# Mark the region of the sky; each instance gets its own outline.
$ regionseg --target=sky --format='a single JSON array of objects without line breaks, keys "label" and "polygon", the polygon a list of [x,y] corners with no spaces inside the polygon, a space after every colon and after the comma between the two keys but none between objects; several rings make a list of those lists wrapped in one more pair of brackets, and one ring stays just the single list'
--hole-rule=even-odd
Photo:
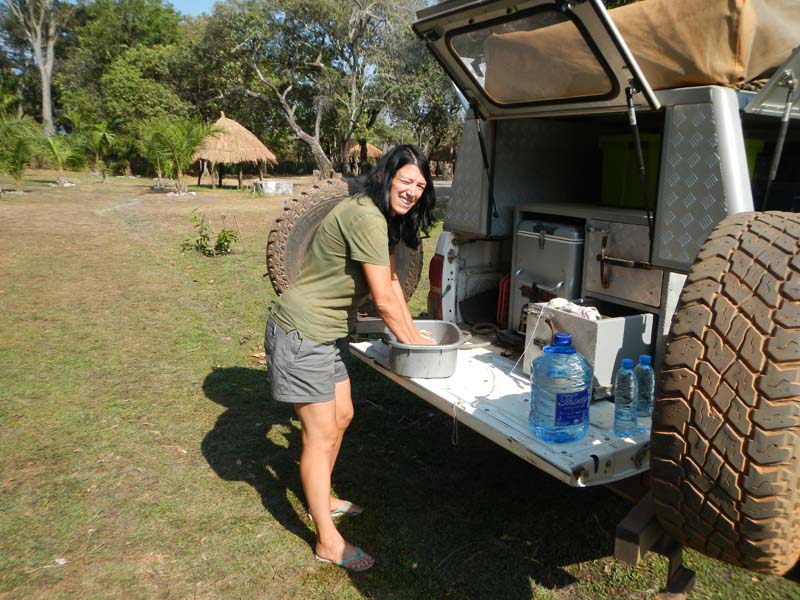
[{"label": "sky", "polygon": [[174,8],[178,11],[183,14],[195,16],[199,15],[203,13],[210,14],[215,0],[170,0]]}]

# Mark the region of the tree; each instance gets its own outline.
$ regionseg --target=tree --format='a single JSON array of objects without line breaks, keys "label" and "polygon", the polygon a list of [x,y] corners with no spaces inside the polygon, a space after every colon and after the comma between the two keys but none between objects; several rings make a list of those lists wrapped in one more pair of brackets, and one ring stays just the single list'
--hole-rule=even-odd
[{"label": "tree", "polygon": [[236,89],[221,90],[225,96],[237,92],[259,100],[277,109],[297,138],[307,145],[322,175],[329,175],[333,167],[329,151],[342,152],[345,144],[359,128],[370,128],[385,105],[385,99],[374,85],[378,48],[393,33],[399,7],[408,5],[384,0],[355,0],[348,2],[321,0],[312,3],[305,0],[232,0],[216,6],[208,29],[228,40],[226,60],[247,66]]},{"label": "tree", "polygon": [[135,125],[135,137],[137,149],[141,156],[151,164],[155,171],[158,182],[158,188],[162,188],[163,184],[164,166],[165,158],[162,154],[162,149],[159,143],[158,137],[163,123],[163,119],[148,119]]},{"label": "tree", "polygon": [[23,29],[31,49],[34,61],[40,72],[41,86],[42,119],[45,133],[49,136],[53,135],[55,131],[52,104],[52,83],[55,60],[55,48],[60,28],[68,17],[71,9],[57,0],[5,0],[6,5]]},{"label": "tree", "polygon": [[176,180],[176,192],[185,194],[187,187],[184,180],[184,173],[191,164],[193,156],[205,138],[221,131],[212,125],[195,120],[179,119],[162,123],[161,127],[152,134],[153,151],[165,167]]},{"label": "tree", "polygon": [[77,133],[81,138],[83,147],[90,156],[90,164],[93,169],[101,174],[103,183],[107,181],[108,163],[115,146],[117,135],[112,127],[106,120],[102,122],[82,127]]},{"label": "tree", "polygon": [[22,190],[22,181],[26,170],[35,156],[41,151],[41,131],[35,123],[27,118],[20,119],[3,117],[0,121],[0,138],[3,142],[0,146],[0,171],[7,173],[15,180],[16,191]]},{"label": "tree", "polygon": [[69,135],[55,135],[51,137],[47,137],[43,148],[45,157],[52,165],[53,162],[59,171],[59,176],[57,182],[58,186],[63,186],[68,182],[65,173],[65,168],[76,168],[83,164],[84,158],[80,145],[80,141]]},{"label": "tree", "polygon": [[409,19],[406,26],[397,28],[394,36],[382,45],[379,60],[378,85],[383,91],[387,103],[386,120],[392,128],[408,133],[413,141],[423,149],[426,154],[446,142],[451,142],[458,137],[463,119],[463,109],[456,96],[453,86],[445,72],[420,40],[412,32]]},{"label": "tree", "polygon": [[[77,44],[60,64],[55,82],[64,110],[80,114],[83,121],[96,122],[111,118],[106,102],[105,94],[110,91],[118,101],[110,110],[116,113],[124,111],[124,97],[127,91],[138,92],[137,86],[124,84],[124,75],[131,74],[159,98],[158,105],[164,102],[164,85],[171,94],[173,81],[176,77],[169,63],[165,70],[155,72],[152,57],[146,52],[150,48],[168,47],[184,39],[179,25],[180,17],[172,6],[160,0],[95,0],[85,4],[80,25],[74,28]],[[170,54],[155,49],[153,54],[164,60]],[[140,69],[135,63],[139,58],[147,64]],[[139,99],[153,97],[143,93],[137,93]],[[112,89],[102,89],[103,81]],[[140,49],[143,54],[136,54],[136,49]]]},{"label": "tree", "polygon": [[100,89],[104,100],[106,116],[122,130],[129,130],[135,122],[157,117],[175,116],[187,117],[192,107],[180,98],[168,83],[170,79],[170,55],[174,50],[170,47],[157,45],[152,47],[138,46],[126,51],[111,64],[100,79]]}]

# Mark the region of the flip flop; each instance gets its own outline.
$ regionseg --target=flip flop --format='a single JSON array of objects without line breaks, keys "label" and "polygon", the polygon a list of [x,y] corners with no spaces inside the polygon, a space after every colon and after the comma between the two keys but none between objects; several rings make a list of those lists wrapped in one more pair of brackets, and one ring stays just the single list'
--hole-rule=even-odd
[{"label": "flip flop", "polygon": [[342,505],[335,509],[331,511],[331,517],[335,518],[343,516],[351,516],[355,517],[363,512],[363,509],[359,509],[353,510],[353,504],[349,501],[345,501]]},{"label": "flip flop", "polygon": [[320,562],[333,564],[347,570],[354,572],[359,572],[367,570],[376,564],[374,560],[365,567],[358,568],[350,565],[365,557],[365,553],[360,547],[356,547],[356,554],[349,558],[338,561],[327,559],[315,554],[315,558]]},{"label": "flip flop", "polygon": [[[346,502],[336,509],[332,510],[330,514],[332,519],[336,519],[345,516],[349,516],[354,517],[360,515],[363,511],[363,509],[355,510],[351,510],[354,505],[348,501],[344,501]],[[313,522],[313,518],[310,512],[307,512],[308,519]]]}]

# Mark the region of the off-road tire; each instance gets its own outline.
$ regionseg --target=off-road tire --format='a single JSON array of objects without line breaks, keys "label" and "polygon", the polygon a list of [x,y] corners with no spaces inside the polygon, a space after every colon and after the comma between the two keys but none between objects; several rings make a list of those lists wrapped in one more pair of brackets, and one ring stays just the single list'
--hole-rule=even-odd
[{"label": "off-road tire", "polygon": [[703,245],[682,292],[667,344],[653,416],[652,441],[652,486],[657,515],[665,530],[680,542],[707,555],[762,573],[785,574],[799,561],[800,548],[800,214],[774,213],[742,213],[723,220]]},{"label": "off-road tire", "polygon": [[[349,195],[347,183],[343,180],[328,180],[317,185],[297,198],[292,199],[272,225],[267,238],[266,253],[267,274],[277,295],[281,295],[291,284],[299,273],[301,264],[319,225],[326,215],[343,199]],[[397,245],[396,256],[396,267],[403,291],[407,299],[411,297],[419,282],[422,270],[423,255],[421,244],[416,251],[409,248],[402,242]],[[374,314],[374,309],[369,298],[360,309],[363,313]]]}]

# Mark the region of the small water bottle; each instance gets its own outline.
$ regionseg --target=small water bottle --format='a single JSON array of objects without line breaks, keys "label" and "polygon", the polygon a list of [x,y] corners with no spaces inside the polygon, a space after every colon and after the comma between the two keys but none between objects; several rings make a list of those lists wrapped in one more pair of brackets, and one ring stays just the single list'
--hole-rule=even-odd
[{"label": "small water bottle", "polygon": [[545,346],[543,354],[533,361],[531,368],[531,405],[529,417],[530,426],[535,435],[544,441],[553,442],[567,442],[577,440],[583,437],[589,425],[589,405],[592,381],[592,369],[588,362],[572,345],[571,335],[566,333],[555,333],[553,344]]},{"label": "small water bottle", "polygon": [[640,355],[638,364],[634,370],[636,376],[638,393],[637,400],[637,413],[639,421],[639,430],[644,431],[648,430],[647,419],[651,418],[652,414],[655,388],[655,375],[652,366],[652,360],[650,355]]},{"label": "small water bottle", "polygon": [[614,434],[618,437],[628,437],[636,433],[637,425],[637,399],[638,393],[636,376],[633,370],[633,360],[629,358],[622,358],[621,366],[616,375],[614,387],[615,402],[614,423]]}]

